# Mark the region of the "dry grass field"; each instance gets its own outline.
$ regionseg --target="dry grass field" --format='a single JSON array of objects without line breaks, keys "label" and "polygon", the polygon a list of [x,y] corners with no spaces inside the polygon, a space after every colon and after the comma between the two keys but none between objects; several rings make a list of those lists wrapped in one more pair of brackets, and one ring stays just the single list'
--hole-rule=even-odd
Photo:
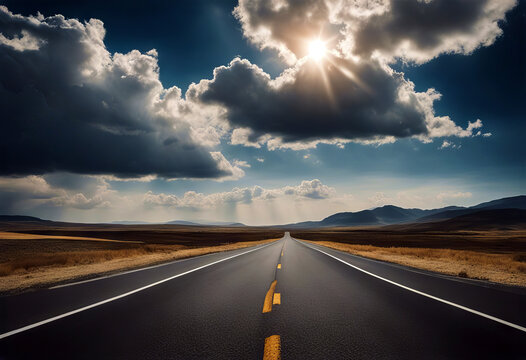
[{"label": "dry grass field", "polygon": [[[10,227],[0,223],[0,245],[0,292],[9,292],[50,285],[74,279],[80,279],[149,265],[177,259],[257,245],[282,237],[283,232],[263,229],[220,228],[214,227],[149,226],[80,225],[64,227],[53,225],[19,224]],[[6,228],[18,232],[8,232]]]},{"label": "dry grass field", "polygon": [[[82,279],[192,256],[256,245],[282,237],[285,229],[234,227],[229,228],[162,225],[131,225],[79,224],[44,222],[0,222],[0,292],[8,292],[60,283],[74,279]],[[507,284],[526,286],[526,230],[462,231],[421,231],[401,229],[369,228],[325,228],[327,229],[297,230],[292,232],[292,237],[313,241],[337,249],[368,257],[447,274],[486,280]]]},{"label": "dry grass field", "polygon": [[526,286],[526,230],[502,231],[424,232],[390,231],[372,228],[364,229],[336,228],[313,231],[299,231],[292,234],[295,238],[307,240],[339,250],[344,251],[357,255],[451,275],[491,281],[511,285]]},{"label": "dry grass field", "polygon": [[420,248],[378,247],[367,245],[356,245],[322,241],[318,242],[310,241],[328,247],[361,256],[395,263],[416,268],[452,275],[469,278],[485,280],[511,285],[526,286],[526,255],[500,254],[494,254],[462,250]]},{"label": "dry grass field", "polygon": [[322,229],[292,231],[291,236],[301,239],[320,241],[328,241],[358,245],[371,245],[381,247],[399,247],[467,250],[495,253],[526,253],[526,230],[467,231],[416,231],[384,230],[380,228],[328,228]]}]

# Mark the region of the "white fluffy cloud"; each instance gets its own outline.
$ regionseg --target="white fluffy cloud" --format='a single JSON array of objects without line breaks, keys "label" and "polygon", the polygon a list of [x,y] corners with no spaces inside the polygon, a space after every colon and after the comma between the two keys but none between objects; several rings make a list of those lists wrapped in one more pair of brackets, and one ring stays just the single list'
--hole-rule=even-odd
[{"label": "white fluffy cloud", "polygon": [[327,199],[335,195],[335,189],[329,186],[325,185],[317,178],[312,180],[305,180],[296,186],[286,186],[281,188],[267,189],[257,186],[241,188],[235,188],[230,191],[224,192],[214,193],[206,195],[192,191],[188,191],[181,197],[171,194],[166,194],[162,193],[156,194],[150,191],[145,194],[143,200],[144,204],[148,206],[162,206],[178,208],[190,208],[197,209],[218,207],[226,204],[241,203],[248,204],[254,201],[262,201],[286,197],[298,200],[305,199]]},{"label": "white fluffy cloud", "polygon": [[241,23],[244,34],[249,40],[263,49],[268,48],[277,50],[288,62],[293,63],[307,54],[309,42],[312,38],[321,37],[330,40],[330,45],[347,54],[367,58],[377,55],[391,62],[393,58],[401,58],[406,61],[422,63],[444,53],[469,54],[479,47],[491,45],[502,32],[498,24],[508,11],[516,5],[517,0],[482,0],[476,1],[454,0],[443,1],[435,0],[417,0],[407,1],[385,0],[308,0],[304,1],[286,0],[240,0],[234,12]]},{"label": "white fluffy cloud", "polygon": [[296,186],[288,186],[281,189],[285,195],[292,195],[314,199],[323,199],[331,197],[335,194],[335,189],[324,184],[318,179],[307,181],[302,181],[300,185]]},{"label": "white fluffy cloud", "polygon": [[0,177],[0,189],[3,193],[22,194],[30,198],[37,199],[47,199],[64,195],[64,190],[56,189],[49,185],[43,177],[39,176],[29,176],[25,177],[19,178],[4,177]]},{"label": "white fluffy cloud", "polygon": [[52,184],[49,180],[42,176],[31,175],[24,177],[0,177],[0,201],[2,204],[2,211],[6,212],[19,211],[18,209],[33,208],[37,206],[66,208],[87,210],[95,208],[106,207],[111,207],[112,201],[121,200],[114,190],[111,190],[109,184],[102,178],[97,177],[87,178],[80,182],[80,187],[70,188],[66,188]]},{"label": "white fluffy cloud", "polygon": [[233,160],[233,165],[239,167],[251,168],[251,166],[247,161],[241,160]]}]

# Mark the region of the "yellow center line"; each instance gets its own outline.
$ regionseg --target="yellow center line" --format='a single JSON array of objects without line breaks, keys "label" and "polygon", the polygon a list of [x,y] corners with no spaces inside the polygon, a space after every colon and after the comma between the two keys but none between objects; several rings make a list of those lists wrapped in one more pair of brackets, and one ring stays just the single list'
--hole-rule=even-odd
[{"label": "yellow center line", "polygon": [[266,338],[265,341],[263,360],[280,360],[281,356],[280,351],[281,351],[280,336],[278,335],[273,335]]},{"label": "yellow center line", "polygon": [[272,310],[272,305],[273,297],[276,285],[277,285],[277,280],[274,280],[271,284],[269,289],[265,297],[264,304],[262,312],[263,313],[271,312]]},{"label": "yellow center line", "polygon": [[283,250],[281,253],[281,256],[283,256]]},{"label": "yellow center line", "polygon": [[279,269],[281,269],[281,264],[278,264],[277,267]]},{"label": "yellow center line", "polygon": [[273,302],[274,305],[280,305],[281,303],[281,294],[279,293],[274,293]]}]

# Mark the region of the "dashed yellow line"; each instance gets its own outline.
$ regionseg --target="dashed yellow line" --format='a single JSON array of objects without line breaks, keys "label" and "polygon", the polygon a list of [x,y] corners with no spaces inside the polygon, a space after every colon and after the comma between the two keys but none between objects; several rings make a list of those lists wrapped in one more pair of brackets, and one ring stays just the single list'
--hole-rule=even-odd
[{"label": "dashed yellow line", "polygon": [[[263,360],[281,360],[281,341],[279,335],[273,335],[265,338],[265,344],[264,349]],[[277,280],[274,280],[271,284],[266,294],[265,298],[262,312],[267,313],[272,311],[272,305],[281,305],[281,293],[275,292],[277,284]],[[278,262],[277,269],[281,269],[283,264],[279,263]],[[281,256],[283,256],[283,249],[281,252]]]},{"label": "dashed yellow line", "polygon": [[273,301],[273,305],[280,305],[281,303],[281,294],[279,293],[274,293]]},{"label": "dashed yellow line", "polygon": [[267,337],[265,340],[264,353],[263,360],[280,360],[281,358],[281,349],[280,336],[278,335],[274,335]]},{"label": "dashed yellow line", "polygon": [[272,307],[273,297],[276,285],[277,285],[277,280],[274,280],[271,284],[269,289],[265,297],[262,313],[266,313],[272,311]]}]

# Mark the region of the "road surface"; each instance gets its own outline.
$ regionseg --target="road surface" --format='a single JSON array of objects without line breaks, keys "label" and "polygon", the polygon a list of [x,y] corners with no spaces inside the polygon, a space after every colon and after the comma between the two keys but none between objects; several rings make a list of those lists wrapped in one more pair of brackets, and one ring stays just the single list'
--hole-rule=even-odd
[{"label": "road surface", "polygon": [[240,359],[379,359],[526,359],[526,290],[453,278],[359,257],[293,239],[286,233],[281,240],[265,245],[198,257],[81,283],[0,298],[0,359]]}]

